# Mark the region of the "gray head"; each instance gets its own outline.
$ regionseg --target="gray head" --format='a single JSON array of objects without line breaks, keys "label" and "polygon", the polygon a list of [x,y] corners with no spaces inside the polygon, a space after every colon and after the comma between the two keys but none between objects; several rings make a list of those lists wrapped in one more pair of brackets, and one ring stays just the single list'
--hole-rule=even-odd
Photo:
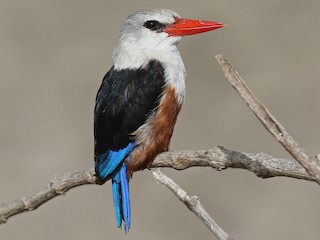
[{"label": "gray head", "polygon": [[154,9],[152,10],[147,10],[139,11],[127,17],[128,18],[124,21],[120,31],[120,37],[124,34],[131,33],[135,34],[139,31],[141,35],[153,33],[153,37],[158,33],[164,33],[164,27],[175,22],[175,18],[176,19],[181,17],[175,12],[171,10],[167,9]]},{"label": "gray head", "polygon": [[137,12],[129,16],[123,23],[120,29],[120,35],[117,46],[114,51],[113,60],[114,58],[115,68],[119,69],[128,68],[137,68],[146,64],[152,59],[162,60],[164,61],[168,60],[168,54],[173,52],[180,56],[176,44],[180,41],[182,36],[195,34],[216,29],[225,26],[219,22],[201,21],[181,18],[176,12],[166,9],[155,9],[153,10],[146,10]]},{"label": "gray head", "polygon": [[117,47],[115,48],[113,58],[116,66],[124,66],[119,68],[124,68],[127,66],[134,66],[139,67],[144,64],[150,59],[154,58],[159,54],[175,47],[175,46],[182,38],[178,36],[169,38],[169,34],[164,31],[164,27],[174,23],[176,18],[180,16],[174,11],[166,9],[154,9],[152,10],[146,10],[137,12],[129,16],[123,23],[120,29],[120,35],[118,41]]}]

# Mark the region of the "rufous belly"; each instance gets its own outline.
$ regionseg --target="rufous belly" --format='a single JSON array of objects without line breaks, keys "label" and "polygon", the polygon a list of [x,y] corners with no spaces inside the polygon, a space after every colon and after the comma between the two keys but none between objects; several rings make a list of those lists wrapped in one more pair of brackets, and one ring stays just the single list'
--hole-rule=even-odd
[{"label": "rufous belly", "polygon": [[175,91],[173,87],[169,85],[164,90],[163,94],[161,98],[160,103],[153,115],[151,115],[144,125],[140,127],[137,131],[132,134],[135,139],[137,144],[135,148],[126,161],[128,177],[132,177],[133,172],[147,168],[151,165],[155,157],[159,154],[168,150],[175,123],[179,112],[182,106],[178,103]]}]

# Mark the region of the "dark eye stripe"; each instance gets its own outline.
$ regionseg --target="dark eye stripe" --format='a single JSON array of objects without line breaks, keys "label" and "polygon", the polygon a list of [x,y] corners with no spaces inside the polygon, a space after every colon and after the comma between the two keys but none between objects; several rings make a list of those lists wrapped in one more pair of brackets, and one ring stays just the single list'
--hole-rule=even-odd
[{"label": "dark eye stripe", "polygon": [[161,23],[155,20],[148,20],[150,21],[146,21],[143,26],[153,31],[157,31],[163,28],[164,25]]}]

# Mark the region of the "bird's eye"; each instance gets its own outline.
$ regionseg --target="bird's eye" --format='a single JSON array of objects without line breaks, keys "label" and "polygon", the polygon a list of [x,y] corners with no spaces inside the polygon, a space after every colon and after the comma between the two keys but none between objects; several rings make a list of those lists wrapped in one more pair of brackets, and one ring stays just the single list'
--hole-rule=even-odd
[{"label": "bird's eye", "polygon": [[157,31],[161,29],[161,27],[162,29],[164,25],[159,22],[155,20],[148,20],[150,21],[146,21],[143,26],[153,31]]}]

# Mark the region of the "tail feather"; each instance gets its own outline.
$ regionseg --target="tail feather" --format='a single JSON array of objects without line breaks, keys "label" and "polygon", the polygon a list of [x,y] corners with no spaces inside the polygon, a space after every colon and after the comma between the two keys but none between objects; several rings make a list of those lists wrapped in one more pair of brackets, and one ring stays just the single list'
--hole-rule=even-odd
[{"label": "tail feather", "polygon": [[117,172],[112,180],[112,189],[114,206],[116,218],[116,223],[118,228],[120,228],[122,223],[121,210],[121,197],[120,193],[121,191],[120,178],[120,174],[121,173]]},{"label": "tail feather", "polygon": [[122,225],[122,220],[124,224],[124,229],[126,233],[129,231],[131,223],[131,211],[130,202],[129,187],[128,180],[125,163],[122,163],[122,165],[119,171],[113,176],[112,181],[112,187],[114,206],[116,218],[117,226],[120,228]]},{"label": "tail feather", "polygon": [[129,231],[131,223],[131,216],[130,201],[130,197],[128,180],[126,168],[126,166],[124,163],[123,166],[120,170],[121,186],[122,206],[122,212],[124,224],[124,229],[126,233]]}]

